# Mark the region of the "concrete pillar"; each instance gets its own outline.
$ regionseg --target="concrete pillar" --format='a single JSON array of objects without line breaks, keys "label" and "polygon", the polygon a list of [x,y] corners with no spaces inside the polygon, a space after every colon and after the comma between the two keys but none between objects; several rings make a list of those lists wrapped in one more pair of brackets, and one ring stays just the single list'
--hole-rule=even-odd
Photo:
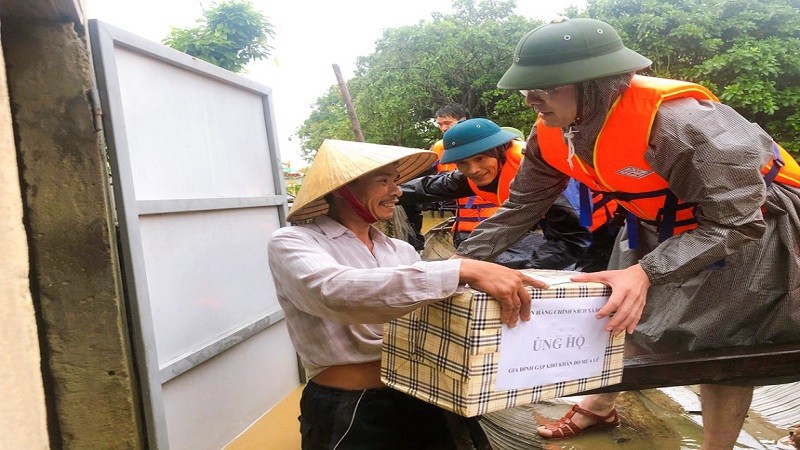
[{"label": "concrete pillar", "polygon": [[39,319],[45,387],[50,415],[49,427],[53,446],[66,448],[127,449],[143,447],[139,403],[132,358],[107,189],[106,161],[94,123],[90,99],[92,71],[84,36],[79,36],[72,22],[7,20],[3,22],[2,35],[6,58],[9,92],[15,127],[31,262],[31,291]]}]

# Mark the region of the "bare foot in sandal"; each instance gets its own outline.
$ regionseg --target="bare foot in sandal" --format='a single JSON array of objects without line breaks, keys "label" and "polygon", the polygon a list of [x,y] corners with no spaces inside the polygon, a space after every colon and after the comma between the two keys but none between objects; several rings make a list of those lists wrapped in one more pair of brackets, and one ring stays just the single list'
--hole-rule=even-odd
[{"label": "bare foot in sandal", "polygon": [[612,428],[620,425],[620,419],[615,407],[612,405],[610,410],[603,411],[598,414],[583,408],[576,404],[572,408],[565,416],[555,422],[546,424],[538,427],[537,432],[540,436],[546,439],[559,439],[568,438],[580,435],[587,430],[598,430]]}]

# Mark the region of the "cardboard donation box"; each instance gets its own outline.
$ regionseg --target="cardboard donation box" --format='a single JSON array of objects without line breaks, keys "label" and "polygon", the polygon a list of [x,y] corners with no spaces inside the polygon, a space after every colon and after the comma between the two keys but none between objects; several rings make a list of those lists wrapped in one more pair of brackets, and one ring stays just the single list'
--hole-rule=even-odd
[{"label": "cardboard donation box", "polygon": [[599,283],[572,283],[568,279],[572,272],[524,270],[526,274],[543,279],[550,284],[550,289],[532,289],[532,318],[512,329],[500,324],[500,303],[482,292],[470,288],[443,301],[426,306],[385,325],[382,358],[381,378],[386,385],[461,415],[469,417],[515,406],[572,394],[622,382],[624,332],[615,338],[601,329],[607,320],[595,320],[595,313],[607,300],[611,289]]}]

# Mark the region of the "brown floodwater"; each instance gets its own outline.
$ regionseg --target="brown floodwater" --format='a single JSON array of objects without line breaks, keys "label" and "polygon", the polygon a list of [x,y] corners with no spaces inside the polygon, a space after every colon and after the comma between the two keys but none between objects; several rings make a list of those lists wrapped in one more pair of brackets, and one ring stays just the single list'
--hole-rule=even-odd
[{"label": "brown floodwater", "polygon": [[[655,389],[622,393],[616,403],[623,424],[615,429],[593,432],[570,439],[550,441],[539,438],[535,432],[536,424],[557,419],[565,414],[578,398],[557,399],[491,413],[483,416],[481,422],[495,450],[516,450],[535,449],[558,450],[616,450],[625,448],[633,450],[648,449],[699,449],[702,441],[702,430],[699,406],[695,390],[688,388],[672,388],[664,390]],[[785,435],[785,430],[779,429],[751,411],[735,448],[740,449],[773,449],[777,439]]]}]

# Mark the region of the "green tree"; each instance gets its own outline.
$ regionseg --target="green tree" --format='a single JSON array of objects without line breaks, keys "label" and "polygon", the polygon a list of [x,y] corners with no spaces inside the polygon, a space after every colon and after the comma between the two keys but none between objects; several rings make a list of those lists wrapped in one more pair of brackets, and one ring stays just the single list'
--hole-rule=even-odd
[{"label": "green tree", "polygon": [[800,2],[792,0],[597,0],[589,3],[586,15],[609,22],[619,31],[627,45],[653,60],[651,73],[656,76],[694,81],[711,89],[724,102],[752,121],[759,124],[786,148],[796,154],[800,154],[800,62],[796,55],[800,54]]},{"label": "green tree", "polygon": [[[515,1],[486,0],[478,2],[471,0],[454,0],[452,15],[434,14],[431,20],[387,30],[377,42],[374,53],[358,58],[355,76],[347,84],[366,139],[371,142],[420,148],[428,148],[440,135],[432,119],[436,109],[449,102],[458,102],[467,107],[472,117],[487,117],[501,124],[528,130],[536,115],[525,106],[520,94],[497,89],[495,84],[510,64],[514,48],[520,37],[539,23],[514,14]],[[305,159],[310,161],[324,138],[353,139],[353,133],[338,89],[333,88],[318,100],[314,110],[298,131]]]},{"label": "green tree", "polygon": [[[788,150],[800,155],[800,58],[794,56],[800,54],[800,0],[589,0],[583,12],[570,8],[565,12],[568,17],[588,16],[609,22],[619,31],[626,45],[654,60],[648,74],[697,82],[710,88],[723,101],[766,130]],[[473,117],[486,117],[502,124],[528,131],[536,117],[516,93],[496,89],[496,83],[510,64],[513,51],[519,38],[539,24],[513,14],[514,2],[494,0],[454,0],[452,15],[435,14],[430,21],[385,31],[372,54],[358,59],[356,74],[348,83],[365,137],[370,142],[425,148],[440,136],[431,119],[437,107],[452,101],[464,104]],[[338,89],[332,89],[319,99],[313,113],[298,130],[305,158],[310,161],[323,138],[354,139]]]},{"label": "green tree", "polygon": [[227,0],[215,5],[203,13],[203,18],[197,20],[198,26],[191,28],[179,29],[173,28],[168,36],[163,40],[164,44],[233,72],[241,72],[250,61],[267,58],[273,49],[267,42],[275,36],[274,28],[267,18],[253,7],[248,0]]},{"label": "green tree", "polygon": [[[302,143],[300,150],[302,159],[310,163],[313,159],[315,154],[324,139],[328,138],[333,139],[354,140],[354,136],[344,102],[337,86],[332,86],[323,97],[318,98],[308,119],[305,120],[298,135]],[[368,141],[378,143],[372,140]]]}]

